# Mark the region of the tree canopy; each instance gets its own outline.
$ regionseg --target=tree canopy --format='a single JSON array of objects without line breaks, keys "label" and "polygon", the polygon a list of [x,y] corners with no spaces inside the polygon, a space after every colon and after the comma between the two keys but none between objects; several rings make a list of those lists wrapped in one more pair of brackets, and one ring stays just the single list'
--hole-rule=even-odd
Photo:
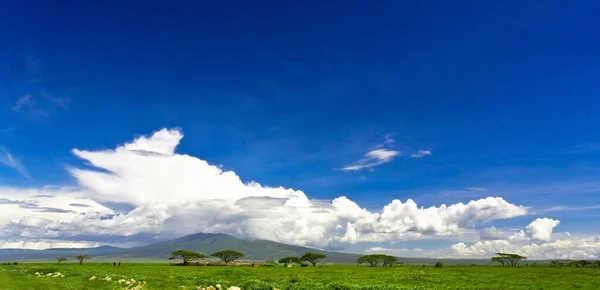
[{"label": "tree canopy", "polygon": [[286,257],[279,260],[278,262],[281,263],[285,264],[300,263],[300,259],[299,258],[294,256],[289,256],[291,257]]},{"label": "tree canopy", "polygon": [[88,255],[87,254],[85,255],[79,255],[74,257],[78,260],[79,260],[79,261],[80,266],[83,262],[83,260],[88,259],[90,259]]},{"label": "tree canopy", "polygon": [[314,266],[321,260],[326,258],[327,257],[325,254],[319,253],[314,253],[308,252],[299,258],[301,262],[302,261],[307,261],[313,265]]},{"label": "tree canopy", "polygon": [[491,258],[492,263],[493,262],[500,262],[503,266],[506,265],[515,266],[522,260],[528,259],[525,257],[517,254],[507,253],[496,253],[497,256]]},{"label": "tree canopy", "polygon": [[358,258],[357,261],[358,264],[368,263],[371,267],[375,267],[380,264],[384,266],[393,266],[398,261],[397,257],[380,254],[373,254],[369,255],[365,255]]},{"label": "tree canopy", "polygon": [[219,251],[212,254],[211,256],[217,257],[224,261],[224,262],[228,263],[232,261],[236,260],[244,256],[244,254],[240,252],[233,250],[222,250],[224,251]]},{"label": "tree canopy", "polygon": [[172,252],[172,256],[168,260],[181,259],[183,260],[183,264],[186,265],[192,260],[198,259],[202,259],[206,258],[206,255],[196,252],[184,250],[176,250]]},{"label": "tree canopy", "polygon": [[390,267],[394,265],[394,264],[398,262],[398,258],[394,256],[386,256],[383,261],[383,266],[390,266]]},{"label": "tree canopy", "polygon": [[57,260],[57,264],[60,264],[61,262],[65,262],[69,260],[65,257],[57,257],[56,260]]}]

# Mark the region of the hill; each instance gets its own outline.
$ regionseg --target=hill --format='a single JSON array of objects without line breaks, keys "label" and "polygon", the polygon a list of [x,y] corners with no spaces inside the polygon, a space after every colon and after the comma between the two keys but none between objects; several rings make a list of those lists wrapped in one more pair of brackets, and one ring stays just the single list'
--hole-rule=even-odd
[{"label": "hill", "polygon": [[[70,259],[79,254],[87,254],[95,261],[142,261],[153,262],[166,261],[173,250],[184,249],[204,253],[208,255],[219,250],[232,249],[245,253],[244,260],[263,261],[270,259],[276,260],[288,256],[300,256],[307,252],[323,253],[327,255],[326,263],[354,264],[360,255],[356,254],[325,251],[264,240],[249,240],[239,239],[225,234],[215,233],[196,233],[179,238],[148,245],[129,248],[121,248],[105,246],[94,248],[75,249],[71,248],[39,250],[5,249],[0,249],[0,261],[46,261],[53,260],[57,257],[64,256]],[[447,264],[488,264],[489,260],[473,259],[444,259]],[[405,263],[414,264],[434,264],[437,259],[421,258],[401,258]]]}]

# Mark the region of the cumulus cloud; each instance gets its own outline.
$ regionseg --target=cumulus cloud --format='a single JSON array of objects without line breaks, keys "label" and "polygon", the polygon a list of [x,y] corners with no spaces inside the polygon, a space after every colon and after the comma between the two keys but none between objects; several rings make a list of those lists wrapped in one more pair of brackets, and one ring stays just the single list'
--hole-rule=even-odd
[{"label": "cumulus cloud", "polygon": [[527,244],[514,243],[506,240],[480,241],[468,246],[464,243],[458,243],[451,246],[452,251],[455,255],[479,258],[486,258],[491,256],[498,252],[518,253],[532,259],[597,259],[600,255],[600,237],[589,237],[587,238],[569,238],[543,243],[525,243]]},{"label": "cumulus cloud", "polygon": [[552,219],[546,218],[538,218],[529,224],[526,228],[527,232],[531,239],[543,241],[547,241],[551,240],[551,238],[554,227],[558,226],[560,221]]},{"label": "cumulus cloud", "polygon": [[527,226],[525,230],[521,230],[515,233],[508,238],[511,240],[530,240],[547,241],[551,240],[554,227],[558,226],[560,221],[552,219],[546,218],[538,218],[532,222]]},{"label": "cumulus cloud", "polygon": [[[380,242],[457,235],[467,228],[479,223],[525,215],[528,208],[512,204],[499,197],[490,197],[449,205],[421,207],[413,200],[394,200],[378,211],[369,211],[344,196],[329,200],[313,200],[302,191],[281,187],[267,187],[255,182],[243,182],[235,172],[226,171],[199,158],[174,152],[184,135],[180,131],[163,129],[149,136],[142,136],[111,150],[90,151],[74,149],[72,153],[96,169],[72,167],[68,169],[78,182],[78,188],[17,189],[8,187],[0,188],[0,210],[9,214],[0,216],[0,232],[5,242],[50,240],[76,241],[85,236],[87,241],[93,242],[107,236],[118,237],[130,237],[143,234],[155,234],[167,238],[198,232],[222,232],[246,238],[267,239],[286,243],[324,248],[363,242]],[[379,162],[391,159],[398,154],[381,149],[368,155]],[[118,213],[111,204],[128,204],[134,209],[124,213]]]},{"label": "cumulus cloud", "polygon": [[363,158],[356,162],[352,164],[346,166],[341,169],[344,171],[359,171],[363,169],[369,169],[380,165],[392,161],[392,159],[402,154],[398,151],[385,149],[375,149],[365,154]]},{"label": "cumulus cloud", "polygon": [[483,229],[480,233],[482,240],[467,246],[465,243],[458,243],[451,246],[453,253],[460,256],[479,257],[488,257],[498,252],[504,252],[517,253],[535,259],[597,259],[600,254],[600,237],[574,237],[569,233],[553,235],[553,229],[561,222],[557,220],[546,218],[537,218],[526,227],[525,230],[521,230],[507,237],[506,231],[497,230],[495,227]]}]

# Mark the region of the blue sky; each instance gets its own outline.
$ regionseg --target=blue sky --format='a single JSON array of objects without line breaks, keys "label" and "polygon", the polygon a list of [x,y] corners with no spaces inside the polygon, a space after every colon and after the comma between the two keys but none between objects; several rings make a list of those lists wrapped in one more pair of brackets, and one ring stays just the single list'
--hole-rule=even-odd
[{"label": "blue sky", "polygon": [[[0,6],[0,165],[0,186],[13,189],[41,188],[45,186],[90,188],[67,168],[89,168],[89,160],[76,156],[71,150],[105,151],[165,128],[178,128],[184,135],[175,152],[193,156],[237,174],[243,182],[257,181],[263,186],[301,189],[310,199],[329,200],[344,196],[375,213],[394,199],[412,200],[425,207],[463,203],[488,197],[501,197],[509,203],[529,208],[527,215],[473,225],[475,230],[492,225],[509,229],[522,228],[539,216],[561,221],[556,230],[599,236],[595,223],[600,202],[600,138],[596,133],[599,127],[600,57],[600,22],[594,12],[600,8],[594,1],[527,3],[520,1],[485,3],[479,1],[411,3],[395,1],[305,1],[293,4],[274,1],[215,3],[125,3],[118,1],[63,4],[8,0]],[[397,152],[361,161],[369,151]],[[365,162],[373,164],[359,170],[341,170]],[[414,158],[419,151],[431,153]]]}]

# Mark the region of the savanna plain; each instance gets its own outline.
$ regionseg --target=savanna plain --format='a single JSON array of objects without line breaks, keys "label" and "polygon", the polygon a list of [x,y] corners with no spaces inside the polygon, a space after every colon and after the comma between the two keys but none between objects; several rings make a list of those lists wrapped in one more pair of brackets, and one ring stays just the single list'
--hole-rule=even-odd
[{"label": "savanna plain", "polygon": [[0,289],[200,289],[218,285],[223,290],[233,287],[241,289],[385,289],[600,289],[600,268],[552,267],[548,265],[522,265],[517,267],[452,265],[436,268],[432,266],[410,265],[387,267],[374,267],[350,265],[325,265],[314,267],[242,267],[174,266],[167,264],[145,263],[124,264],[119,266],[103,263],[70,263],[57,265],[49,263],[0,264]]}]

